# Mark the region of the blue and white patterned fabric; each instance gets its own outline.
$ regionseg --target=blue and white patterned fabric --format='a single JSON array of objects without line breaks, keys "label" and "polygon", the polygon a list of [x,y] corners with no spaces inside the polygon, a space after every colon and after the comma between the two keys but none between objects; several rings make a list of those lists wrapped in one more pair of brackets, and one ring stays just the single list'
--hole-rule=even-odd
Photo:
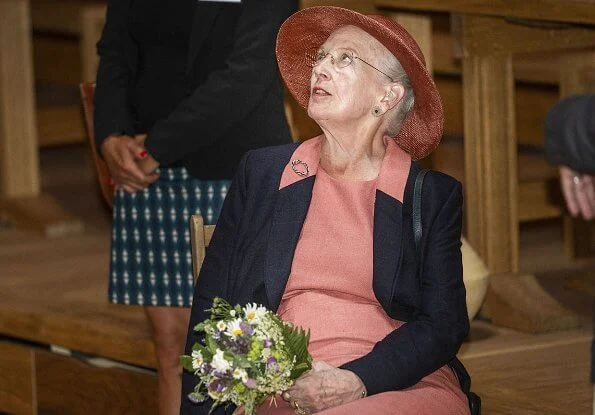
[{"label": "blue and white patterned fabric", "polygon": [[114,200],[111,259],[110,264],[109,300],[113,303],[152,306],[191,306],[193,294],[193,278],[191,258],[190,227],[189,222],[191,215],[198,213],[202,215],[206,224],[215,224],[230,184],[230,180],[199,180],[190,176],[185,168],[160,168],[160,179],[143,191],[132,194],[121,190],[117,191]]}]

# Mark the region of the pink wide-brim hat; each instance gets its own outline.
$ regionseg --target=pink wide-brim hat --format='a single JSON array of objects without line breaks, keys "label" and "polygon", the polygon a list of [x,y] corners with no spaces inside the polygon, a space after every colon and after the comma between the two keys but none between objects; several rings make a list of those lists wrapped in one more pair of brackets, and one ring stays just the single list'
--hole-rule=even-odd
[{"label": "pink wide-brim hat", "polygon": [[310,93],[310,80],[312,68],[308,64],[309,60],[308,56],[323,44],[332,32],[344,26],[352,25],[366,31],[386,47],[399,61],[409,77],[415,96],[415,104],[404,121],[401,130],[394,138],[399,146],[417,160],[427,156],[438,146],[442,136],[444,120],[444,113],[441,99],[435,84],[425,65],[425,60],[419,47],[411,35],[400,25],[383,16],[364,15],[348,9],[330,6],[305,8],[291,16],[282,24],[277,38],[276,53],[280,73],[288,89],[302,107],[307,110]]}]

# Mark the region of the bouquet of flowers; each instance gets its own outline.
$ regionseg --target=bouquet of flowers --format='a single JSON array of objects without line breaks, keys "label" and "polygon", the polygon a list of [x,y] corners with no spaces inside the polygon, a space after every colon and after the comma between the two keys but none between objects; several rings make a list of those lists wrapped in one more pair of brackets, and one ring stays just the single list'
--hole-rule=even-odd
[{"label": "bouquet of flowers", "polygon": [[195,326],[194,331],[201,334],[202,341],[194,344],[191,356],[183,355],[181,359],[183,367],[196,375],[199,381],[189,398],[196,402],[204,402],[209,396],[214,401],[212,409],[222,404],[244,406],[246,415],[253,415],[266,398],[273,396],[291,387],[297,378],[312,367],[312,359],[307,349],[310,333],[281,320],[276,314],[257,304],[249,304],[244,307],[237,305],[233,307],[222,298],[215,298],[210,312],[212,317]]}]

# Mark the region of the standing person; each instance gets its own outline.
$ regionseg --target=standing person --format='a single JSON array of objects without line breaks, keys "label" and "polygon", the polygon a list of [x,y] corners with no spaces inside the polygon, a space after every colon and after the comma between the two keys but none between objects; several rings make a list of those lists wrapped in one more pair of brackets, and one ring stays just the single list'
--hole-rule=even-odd
[{"label": "standing person", "polygon": [[[595,95],[579,95],[563,99],[551,108],[546,118],[545,127],[545,148],[548,161],[559,168],[560,182],[563,194],[568,210],[573,217],[582,217],[586,220],[592,220],[595,216]],[[591,383],[593,383],[593,414],[595,415],[595,340],[593,340],[591,351]],[[595,314],[592,321],[595,327]]]},{"label": "standing person", "polygon": [[159,412],[164,415],[178,413],[180,403],[180,374],[179,357],[183,352],[193,290],[189,227],[189,216],[196,212],[204,216],[206,223],[216,223],[223,199],[241,155],[252,148],[290,142],[291,138],[284,114],[282,87],[278,78],[274,52],[274,42],[280,23],[297,8],[296,0],[276,0],[264,3],[258,0],[216,1],[108,0],[106,23],[98,48],[100,62],[97,77],[94,118],[96,143],[109,168],[117,189],[115,194],[109,290],[109,300],[114,303],[144,306],[152,328],[159,375]]},{"label": "standing person", "polygon": [[[324,134],[304,142],[249,151],[242,161],[224,205],[195,289],[186,353],[197,340],[193,327],[205,319],[214,297],[221,297],[233,304],[261,303],[284,319],[311,332],[309,350],[314,359],[313,369],[303,375],[281,396],[287,403],[259,408],[260,414],[469,414],[469,375],[455,356],[469,330],[461,256],[462,184],[439,172],[428,172],[419,194],[414,189],[421,166],[415,161],[430,154],[440,142],[444,117],[441,99],[416,42],[401,26],[382,16],[367,16],[345,9],[331,6],[306,8],[292,15],[281,27],[277,42],[277,58],[282,78],[297,101],[320,126]],[[187,397],[198,381],[192,373],[184,372],[182,414],[209,414],[213,400],[193,404]],[[421,237],[417,251],[412,218],[414,193],[421,198]],[[219,407],[212,414],[229,414],[235,409]],[[212,388],[226,387],[220,383]]]}]

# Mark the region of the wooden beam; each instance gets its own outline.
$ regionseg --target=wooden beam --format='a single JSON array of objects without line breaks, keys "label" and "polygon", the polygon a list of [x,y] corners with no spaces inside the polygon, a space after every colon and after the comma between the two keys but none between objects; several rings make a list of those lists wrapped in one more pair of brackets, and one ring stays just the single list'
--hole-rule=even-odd
[{"label": "wooden beam", "polygon": [[31,40],[28,0],[2,0],[0,4],[0,197],[36,196],[40,191],[39,164],[37,149],[37,137],[35,115],[35,102],[33,86],[33,74]]},{"label": "wooden beam", "polygon": [[433,74],[433,46],[432,23],[431,17],[426,15],[406,13],[389,13],[388,17],[402,26],[411,34],[418,44],[424,56],[428,73]]},{"label": "wooden beam", "polygon": [[595,5],[592,1],[576,0],[526,0],[522,1],[514,0],[482,1],[468,0],[374,0],[374,5],[379,8],[384,8],[414,11],[443,12],[449,12],[529,19],[538,20],[575,23],[595,24]]},{"label": "wooden beam", "polygon": [[529,24],[523,24],[499,18],[463,15],[459,20],[463,26],[462,30],[465,32],[464,54],[482,55],[511,54],[546,51],[579,49],[595,45],[595,29],[561,27],[557,28],[540,27]]},{"label": "wooden beam", "polygon": [[350,9],[365,14],[378,14],[375,6],[373,2],[368,0],[299,0],[299,8],[301,9],[309,7],[322,6],[336,6]]},{"label": "wooden beam", "polygon": [[29,2],[25,0],[2,0],[0,4],[0,215],[14,221],[17,225],[38,230],[48,236],[56,236],[82,231],[82,223],[67,212],[49,196],[40,196],[40,184],[38,150],[33,82],[31,31],[29,12]]},{"label": "wooden beam", "polygon": [[464,96],[465,150],[467,221],[474,225],[467,227],[468,239],[484,259],[491,272],[496,273],[518,269],[517,154],[515,134],[514,87],[512,73],[512,60],[510,56],[496,57],[466,56],[463,63],[463,92]]}]

